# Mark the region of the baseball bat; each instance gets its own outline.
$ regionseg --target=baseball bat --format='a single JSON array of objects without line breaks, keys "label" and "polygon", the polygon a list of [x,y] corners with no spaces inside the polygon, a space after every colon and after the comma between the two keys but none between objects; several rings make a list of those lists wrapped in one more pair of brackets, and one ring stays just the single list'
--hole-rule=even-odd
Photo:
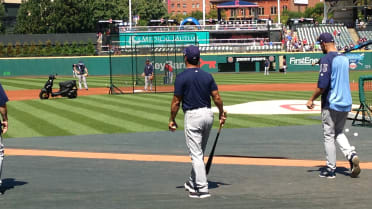
[{"label": "baseball bat", "polygon": [[345,52],[343,54],[350,52],[354,50],[357,50],[372,44],[372,40],[367,40],[369,41],[366,41],[358,45],[354,46],[354,47],[347,50],[345,50]]},{"label": "baseball bat", "polygon": [[[367,40],[369,41],[366,41],[358,45],[354,46],[354,47],[344,51],[342,54],[345,54],[355,50],[357,50],[372,44],[372,40]],[[318,62],[312,64],[312,66],[317,65],[321,62],[320,61],[319,59]]]},{"label": "baseball bat", "polygon": [[[213,159],[216,146],[222,127],[222,124],[220,124],[215,140],[211,151],[206,165],[206,174],[208,175],[209,172],[212,164]],[[224,116],[226,117],[226,112],[224,112]]]}]

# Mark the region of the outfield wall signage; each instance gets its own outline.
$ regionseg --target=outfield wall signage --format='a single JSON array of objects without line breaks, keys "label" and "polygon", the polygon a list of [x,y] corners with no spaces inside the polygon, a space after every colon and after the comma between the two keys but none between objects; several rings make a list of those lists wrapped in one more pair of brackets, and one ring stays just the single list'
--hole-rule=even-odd
[{"label": "outfield wall signage", "polygon": [[266,57],[253,56],[251,57],[225,57],[227,58],[227,62],[229,63],[242,62],[259,62],[264,61],[268,58],[265,56]]},{"label": "outfield wall signage", "polygon": [[[345,55],[349,58],[350,65],[350,69],[354,70],[355,69],[359,68],[360,69],[371,69],[371,63],[367,63],[365,60],[365,53],[354,53],[352,54],[350,53]],[[370,58],[371,60],[371,56],[369,56]]]},{"label": "outfield wall signage", "polygon": [[[85,63],[89,70],[89,75],[109,75],[110,70],[109,57],[97,56],[91,56],[87,57],[49,57],[27,58],[0,58],[0,76],[30,76],[47,75],[57,73],[60,75],[72,75],[72,70],[71,66],[81,60]],[[262,62],[269,56],[261,56],[265,54],[201,54],[200,67],[205,71],[213,73],[219,72],[219,64],[233,63],[246,62]],[[280,53],[271,55],[275,57],[274,63],[279,60],[277,56],[285,56],[287,63],[287,72],[304,71],[319,71],[319,66],[312,64],[317,62],[324,55],[320,53]],[[350,70],[372,70],[372,52],[366,52],[349,53],[346,55],[350,61]],[[112,69],[114,74],[130,75],[132,72],[132,57],[130,56],[117,56],[112,58],[114,64]],[[166,61],[170,63],[174,69],[181,70],[185,67],[182,56],[178,56],[172,59],[166,56],[155,56],[151,61],[158,72],[162,72]],[[145,61],[149,56],[138,56],[137,63],[133,63],[137,68],[138,73],[142,73]],[[282,63],[275,63],[281,66]]]},{"label": "outfield wall signage", "polygon": [[173,69],[179,69],[177,70],[185,69],[186,66],[184,62],[175,62],[171,60],[168,60],[164,62],[157,62],[153,64],[155,70],[164,71],[165,65],[165,63],[169,63],[169,65],[171,65]]},{"label": "outfield wall signage", "polygon": [[120,33],[120,38],[119,38],[121,46],[130,46],[135,47],[133,46],[150,45],[170,45],[177,44],[175,45],[198,44],[209,44],[209,32],[205,31],[200,32],[196,31],[197,32],[169,33],[170,32],[147,33],[144,32],[140,33]]},{"label": "outfield wall signage", "polygon": [[[288,69],[290,71],[303,71],[316,70],[320,67],[316,65],[314,67],[313,64],[318,62],[320,58],[324,56],[324,54],[318,53],[297,53],[293,54],[287,54],[286,57]],[[344,55],[349,58],[350,68],[352,70],[370,70],[372,67],[372,53],[370,52],[366,52],[362,53],[348,53]]]},{"label": "outfield wall signage", "polygon": [[314,58],[307,56],[305,57],[300,58],[296,57],[290,57],[289,60],[289,64],[292,65],[304,66],[305,65],[310,66],[318,62],[319,60],[318,58]]}]

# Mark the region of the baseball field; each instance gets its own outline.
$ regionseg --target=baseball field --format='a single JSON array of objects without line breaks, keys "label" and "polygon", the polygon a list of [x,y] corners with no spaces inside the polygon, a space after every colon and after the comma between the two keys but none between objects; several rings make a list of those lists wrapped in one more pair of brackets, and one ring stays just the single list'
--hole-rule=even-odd
[{"label": "baseball field", "polygon": [[[272,112],[275,106],[247,106],[253,113],[236,112],[229,114],[216,149],[216,156],[208,178],[212,197],[206,200],[191,200],[182,186],[189,174],[191,166],[183,136],[183,113],[179,112],[177,119],[179,129],[174,133],[167,131],[172,93],[146,93],[115,95],[108,95],[109,76],[88,76],[89,91],[79,90],[76,100],[58,97],[47,100],[38,100],[38,93],[46,81],[47,77],[1,77],[0,81],[8,95],[9,132],[5,135],[5,155],[1,201],[1,206],[8,209],[21,208],[188,208],[369,208],[372,203],[369,191],[372,186],[372,154],[371,129],[351,126],[351,120],[346,126],[349,130],[347,134],[360,155],[362,172],[360,178],[352,179],[348,176],[348,164],[339,151],[337,177],[333,180],[318,177],[320,167],[325,164],[320,115],[318,111],[299,114],[296,110],[302,109],[315,88],[318,77],[318,72],[290,72],[286,74],[276,72],[266,76],[261,73],[213,74],[227,110],[232,109],[237,105],[261,101],[289,101],[285,106],[295,111],[287,113]],[[357,80],[362,75],[371,75],[372,71],[352,71],[350,75],[353,103],[359,105]],[[218,126],[216,120],[207,149],[208,154]],[[73,79],[70,77],[59,77],[55,80],[54,91],[58,90],[58,82]],[[292,101],[304,100],[303,106],[292,103]]]}]

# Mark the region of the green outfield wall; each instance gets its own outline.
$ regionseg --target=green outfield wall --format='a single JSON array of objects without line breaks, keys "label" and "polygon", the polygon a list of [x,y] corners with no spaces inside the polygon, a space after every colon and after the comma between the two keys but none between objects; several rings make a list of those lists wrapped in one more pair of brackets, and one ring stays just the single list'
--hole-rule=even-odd
[{"label": "green outfield wall", "polygon": [[[301,71],[318,71],[319,66],[313,66],[312,63],[316,63],[323,54],[319,53],[262,53],[252,54],[239,53],[237,54],[202,54],[200,65],[202,69],[212,73],[219,72],[258,72],[263,70],[263,63],[265,59],[269,59],[271,63],[271,71],[279,71],[282,67],[283,59],[285,59],[288,67],[288,72]],[[47,75],[56,73],[60,75],[72,75],[72,64],[82,61],[87,65],[90,75],[110,75],[110,64],[108,56],[92,56],[90,57],[60,57],[26,58],[0,58],[0,76],[30,76]],[[156,56],[139,56],[135,57],[129,56],[120,56],[112,57],[112,70],[113,74],[131,74],[133,69],[135,73],[141,74],[145,61],[148,57],[153,64],[158,73],[162,72],[165,63],[169,62],[175,70],[180,70],[184,68],[183,57],[179,56],[175,57],[156,54]],[[349,57],[351,70],[368,70],[372,69],[372,52],[362,51],[346,54]]]}]

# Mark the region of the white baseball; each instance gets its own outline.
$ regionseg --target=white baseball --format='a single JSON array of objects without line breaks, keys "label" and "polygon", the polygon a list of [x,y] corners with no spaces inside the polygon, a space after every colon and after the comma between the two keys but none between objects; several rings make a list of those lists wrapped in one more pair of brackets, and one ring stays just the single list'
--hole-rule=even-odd
[{"label": "white baseball", "polygon": [[348,133],[349,131],[348,127],[346,130],[345,128],[345,132]]},{"label": "white baseball", "polygon": [[358,136],[358,133],[356,132],[355,131],[354,136]]}]

